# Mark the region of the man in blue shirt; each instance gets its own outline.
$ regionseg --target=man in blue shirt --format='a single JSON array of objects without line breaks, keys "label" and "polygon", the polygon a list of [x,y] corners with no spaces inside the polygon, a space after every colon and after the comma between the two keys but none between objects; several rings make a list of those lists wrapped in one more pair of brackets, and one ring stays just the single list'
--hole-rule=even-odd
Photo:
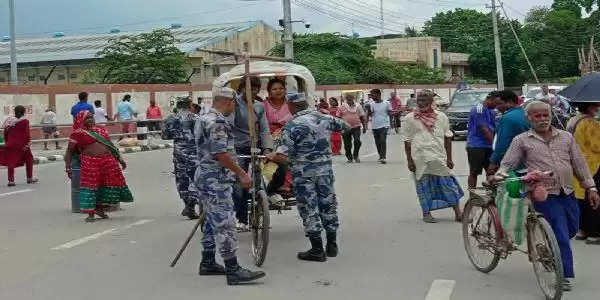
[{"label": "man in blue shirt", "polygon": [[73,118],[74,119],[80,111],[82,111],[86,110],[93,114],[95,112],[94,108],[91,104],[87,103],[88,97],[88,93],[86,92],[80,92],[78,95],[79,102],[73,106],[71,110],[71,114]]},{"label": "man in blue shirt", "polygon": [[530,124],[526,116],[524,109],[518,105],[518,97],[513,91],[505,90],[498,93],[498,97],[497,98],[499,101],[497,109],[503,114],[497,126],[497,134],[495,147],[490,160],[490,166],[487,173],[492,174],[496,173],[498,167],[510,145],[514,137],[530,129]]},{"label": "man in blue shirt", "polygon": [[475,188],[477,183],[477,178],[485,168],[487,175],[487,168],[489,167],[494,137],[496,129],[496,124],[495,124],[497,100],[498,92],[494,91],[489,94],[484,102],[472,108],[470,115],[468,126],[467,149],[468,162],[470,167],[470,171],[468,179],[468,184],[469,188]]},{"label": "man in blue shirt", "polygon": [[[122,100],[118,103],[117,108],[117,113],[114,119],[125,123],[121,123],[122,127],[122,133],[129,133],[132,119],[132,116],[138,116],[133,106],[130,102],[132,97],[127,93]],[[118,139],[121,140],[123,136]]]}]

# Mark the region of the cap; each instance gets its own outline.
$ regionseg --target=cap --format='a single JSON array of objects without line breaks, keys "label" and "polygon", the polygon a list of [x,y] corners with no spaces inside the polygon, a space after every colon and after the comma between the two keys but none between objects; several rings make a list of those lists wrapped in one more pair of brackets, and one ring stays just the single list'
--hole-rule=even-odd
[{"label": "cap", "polygon": [[176,103],[192,102],[191,98],[189,97],[177,97]]},{"label": "cap", "polygon": [[214,87],[212,91],[213,97],[214,98],[219,97],[235,99],[235,91],[232,89],[228,87]]},{"label": "cap", "polygon": [[305,102],[307,101],[305,93],[295,93],[291,94],[288,94],[287,99],[288,102],[293,103]]}]

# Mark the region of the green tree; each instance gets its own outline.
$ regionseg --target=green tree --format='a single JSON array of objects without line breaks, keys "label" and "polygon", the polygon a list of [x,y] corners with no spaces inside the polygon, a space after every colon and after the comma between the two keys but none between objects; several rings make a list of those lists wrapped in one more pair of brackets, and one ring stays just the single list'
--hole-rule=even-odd
[{"label": "green tree", "polygon": [[[294,40],[295,62],[303,65],[310,69],[318,84],[344,84],[367,83],[439,83],[444,81],[444,75],[442,71],[416,66],[405,66],[395,62],[381,59],[374,59],[369,46],[360,40],[342,35],[329,33],[309,34],[296,36]],[[284,56],[284,49],[283,44],[279,44],[270,51],[272,55]]]},{"label": "green tree", "polygon": [[101,58],[86,75],[86,80],[101,83],[180,83],[186,80],[185,64],[186,64],[185,54],[176,47],[176,41],[171,31],[164,29],[160,29],[152,32],[129,36],[122,36],[109,40],[108,45],[96,55]]},{"label": "green tree", "polygon": [[[423,35],[441,38],[443,52],[458,52],[471,54],[469,61],[474,78],[486,79],[491,82],[497,82],[494,49],[494,42],[491,15],[471,9],[459,9],[438,13],[423,25]],[[499,17],[499,30],[505,81],[507,85],[519,85],[525,80],[527,75],[523,57],[513,34],[508,25],[510,21],[518,34],[522,26],[516,21],[511,21]]]}]

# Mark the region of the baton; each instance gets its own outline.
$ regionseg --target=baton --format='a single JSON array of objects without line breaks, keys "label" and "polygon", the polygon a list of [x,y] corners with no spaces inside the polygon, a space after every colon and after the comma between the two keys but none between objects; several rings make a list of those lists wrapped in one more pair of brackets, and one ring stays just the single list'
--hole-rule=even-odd
[{"label": "baton", "polygon": [[175,266],[191,240],[195,234],[199,227],[203,222],[205,218],[205,214],[203,213],[202,213],[190,234],[188,236],[183,245],[180,249],[173,261],[171,262],[170,267],[175,267]]}]

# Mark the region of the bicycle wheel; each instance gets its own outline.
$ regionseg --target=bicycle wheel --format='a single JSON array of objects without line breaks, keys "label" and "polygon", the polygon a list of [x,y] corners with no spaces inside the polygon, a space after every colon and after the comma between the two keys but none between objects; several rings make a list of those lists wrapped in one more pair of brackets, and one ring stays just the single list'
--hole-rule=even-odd
[{"label": "bicycle wheel", "polygon": [[497,248],[501,241],[502,232],[499,224],[495,206],[491,206],[483,207],[475,204],[471,200],[465,205],[462,220],[463,238],[465,250],[470,261],[477,270],[484,273],[488,273],[497,267],[500,258],[500,254]]},{"label": "bicycle wheel", "polygon": [[563,269],[559,246],[553,231],[550,225],[542,216],[538,216],[531,224],[528,224],[528,234],[529,250],[537,280],[540,287],[547,300],[552,300],[561,299],[562,295]]},{"label": "bicycle wheel", "polygon": [[252,207],[251,218],[252,226],[251,224],[252,235],[251,256],[253,257],[255,265],[259,267],[264,263],[267,253],[269,238],[270,222],[269,207],[266,192],[263,190],[259,190],[256,196],[256,201]]}]

